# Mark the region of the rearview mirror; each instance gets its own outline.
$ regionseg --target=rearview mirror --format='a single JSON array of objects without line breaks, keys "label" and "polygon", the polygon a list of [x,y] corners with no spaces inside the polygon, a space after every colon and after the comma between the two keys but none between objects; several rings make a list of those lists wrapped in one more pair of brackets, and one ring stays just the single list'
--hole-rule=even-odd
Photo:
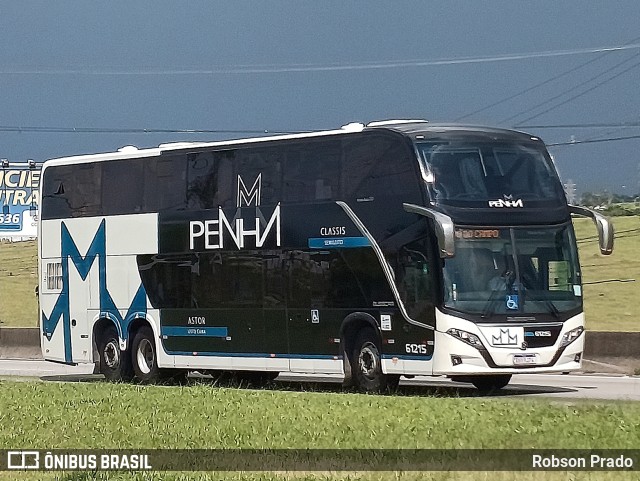
[{"label": "rearview mirror", "polygon": [[597,229],[599,241],[599,248],[602,255],[609,255],[612,253],[614,244],[614,228],[612,223],[603,215],[593,210],[581,206],[569,205],[570,212],[577,215],[591,218],[595,224]]},{"label": "rearview mirror", "polygon": [[403,206],[405,211],[425,216],[431,218],[434,222],[440,255],[441,258],[450,258],[455,256],[455,248],[454,225],[453,220],[447,215],[432,209],[412,204],[404,203]]}]

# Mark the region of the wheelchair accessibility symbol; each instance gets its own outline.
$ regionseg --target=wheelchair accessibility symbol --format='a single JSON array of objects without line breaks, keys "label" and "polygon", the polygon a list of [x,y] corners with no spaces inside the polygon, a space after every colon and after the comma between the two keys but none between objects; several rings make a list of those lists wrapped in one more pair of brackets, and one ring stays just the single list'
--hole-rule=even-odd
[{"label": "wheelchair accessibility symbol", "polygon": [[516,310],[519,308],[518,295],[507,295],[506,298],[506,308],[510,310]]}]

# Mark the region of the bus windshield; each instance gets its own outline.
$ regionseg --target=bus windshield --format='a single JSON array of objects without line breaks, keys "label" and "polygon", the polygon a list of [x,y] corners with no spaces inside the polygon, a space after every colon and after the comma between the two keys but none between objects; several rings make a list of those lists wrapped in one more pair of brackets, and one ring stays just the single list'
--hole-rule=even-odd
[{"label": "bus windshield", "polygon": [[456,228],[456,255],[444,262],[444,307],[479,316],[478,320],[488,320],[494,315],[514,315],[547,314],[559,319],[559,314],[581,308],[582,296],[578,260],[573,230],[571,224],[558,227],[524,228]]},{"label": "bus windshield", "polygon": [[467,142],[426,142],[418,144],[418,148],[426,165],[427,183],[430,196],[436,202],[450,204],[504,200],[519,201],[565,201],[564,193],[551,161],[544,149],[534,145],[514,143],[471,144]]}]

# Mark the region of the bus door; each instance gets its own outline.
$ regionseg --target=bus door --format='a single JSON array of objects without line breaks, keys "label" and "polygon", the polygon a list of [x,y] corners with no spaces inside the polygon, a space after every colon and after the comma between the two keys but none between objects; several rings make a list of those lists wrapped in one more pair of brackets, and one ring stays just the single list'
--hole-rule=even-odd
[{"label": "bus door", "polygon": [[98,266],[95,262],[84,280],[76,269],[73,257],[67,259],[66,280],[63,271],[63,264],[60,259],[43,259],[41,269],[43,277],[39,294],[40,298],[41,319],[44,334],[43,343],[45,358],[49,360],[57,360],[69,363],[89,362],[92,354],[89,327],[88,310],[92,302],[98,303]]},{"label": "bus door", "polygon": [[429,244],[427,237],[407,244],[399,249],[395,268],[396,282],[400,296],[409,317],[413,320],[427,327],[421,327],[415,324],[406,322],[402,330],[398,331],[400,346],[407,371],[413,370],[408,365],[420,364],[419,370],[429,375],[428,369],[422,364],[432,360],[435,346],[435,300],[437,295],[439,259],[433,255],[433,250]]}]

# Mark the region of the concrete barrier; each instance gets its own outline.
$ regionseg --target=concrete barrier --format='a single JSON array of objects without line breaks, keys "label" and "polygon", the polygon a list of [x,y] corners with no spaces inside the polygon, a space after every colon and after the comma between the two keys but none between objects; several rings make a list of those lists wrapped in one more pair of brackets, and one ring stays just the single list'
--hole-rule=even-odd
[{"label": "concrete barrier", "polygon": [[13,358],[22,359],[42,359],[40,344],[40,328],[1,327],[0,330],[0,359],[9,359]]},{"label": "concrete barrier", "polygon": [[[595,361],[605,359],[609,363],[611,359],[620,358],[637,361],[640,368],[640,332],[620,332],[586,331],[584,359]],[[40,346],[40,328],[16,328],[2,327],[0,331],[0,358],[38,359],[42,358]]]},{"label": "concrete barrier", "polygon": [[612,357],[633,358],[640,361],[640,332],[616,332],[594,331],[586,331],[584,358],[608,358]]}]

